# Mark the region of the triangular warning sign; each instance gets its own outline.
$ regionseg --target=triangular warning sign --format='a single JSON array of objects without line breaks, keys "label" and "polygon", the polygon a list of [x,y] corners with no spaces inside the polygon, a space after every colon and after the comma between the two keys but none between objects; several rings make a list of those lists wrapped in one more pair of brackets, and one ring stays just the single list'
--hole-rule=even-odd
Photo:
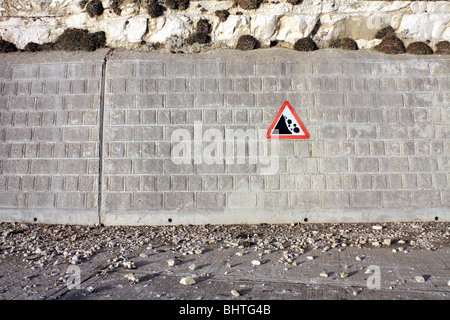
[{"label": "triangular warning sign", "polygon": [[304,125],[301,121],[288,101],[285,101],[279,111],[267,132],[266,137],[269,139],[309,139],[309,134]]}]

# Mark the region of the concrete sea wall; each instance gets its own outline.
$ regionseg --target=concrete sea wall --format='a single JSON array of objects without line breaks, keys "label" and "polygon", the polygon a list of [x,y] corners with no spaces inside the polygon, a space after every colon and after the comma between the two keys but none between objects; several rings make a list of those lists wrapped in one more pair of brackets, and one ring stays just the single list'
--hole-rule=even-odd
[{"label": "concrete sea wall", "polygon": [[[450,217],[450,137],[449,74],[450,58],[446,56],[387,55],[364,51],[321,50],[311,53],[272,48],[253,51],[218,50],[194,55],[168,55],[164,52],[142,53],[102,49],[92,53],[67,53],[59,52],[0,54],[0,220],[54,223],[155,224],[329,222],[357,222],[431,220],[448,221]],[[309,139],[266,139],[265,134],[284,102],[288,100],[310,134]]]}]

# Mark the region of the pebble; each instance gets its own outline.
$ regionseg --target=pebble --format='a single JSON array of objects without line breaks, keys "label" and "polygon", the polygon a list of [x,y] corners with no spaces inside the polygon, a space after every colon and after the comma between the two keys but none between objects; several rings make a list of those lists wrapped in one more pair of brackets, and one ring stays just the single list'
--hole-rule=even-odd
[{"label": "pebble", "polygon": [[320,275],[320,277],[326,277],[324,278],[328,277],[328,273],[324,272],[322,272],[318,275]]},{"label": "pebble", "polygon": [[128,273],[128,274],[124,276],[127,279],[131,282],[136,283],[140,282],[139,281],[138,278],[135,277],[133,273]]},{"label": "pebble", "polygon": [[192,285],[196,283],[195,279],[191,277],[184,277],[180,280],[180,284],[185,285]]},{"label": "pebble", "polygon": [[87,289],[87,291],[91,293],[95,291],[95,288],[91,286],[90,285]]},{"label": "pebble", "polygon": [[237,297],[240,296],[239,292],[236,290],[235,289],[231,290],[232,297],[233,296]]},{"label": "pebble", "polygon": [[171,267],[175,266],[176,263],[174,259],[169,259],[166,261],[168,266]]},{"label": "pebble", "polygon": [[306,256],[306,259],[308,260],[312,260],[315,258],[312,256]]},{"label": "pebble", "polygon": [[375,225],[371,227],[373,228],[371,229],[376,230],[382,230],[383,227],[380,225]]},{"label": "pebble", "polygon": [[130,261],[123,261],[122,264],[124,268],[129,269],[136,269],[136,265],[135,267],[134,262]]},{"label": "pebble", "polygon": [[356,256],[355,259],[357,261],[362,261],[365,257],[365,255],[360,255],[362,256]]},{"label": "pebble", "polygon": [[341,278],[347,278],[348,277],[348,273],[344,272],[343,271],[340,275]]},{"label": "pebble", "polygon": [[252,260],[251,263],[253,266],[258,266],[262,263],[258,260]]},{"label": "pebble", "polygon": [[189,267],[189,270],[193,271],[196,270],[197,267],[195,263],[194,262],[193,264],[189,265],[188,269]]},{"label": "pebble", "polygon": [[420,276],[416,276],[415,279],[415,281],[419,283],[424,283],[426,281],[424,277],[419,275]]}]

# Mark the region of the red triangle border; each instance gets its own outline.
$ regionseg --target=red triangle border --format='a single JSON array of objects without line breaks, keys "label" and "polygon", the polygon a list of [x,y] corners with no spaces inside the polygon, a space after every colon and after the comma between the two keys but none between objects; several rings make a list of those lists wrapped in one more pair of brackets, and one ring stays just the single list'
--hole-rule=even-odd
[{"label": "red triangle border", "polygon": [[[285,101],[279,111],[271,125],[268,130],[266,134],[267,139],[309,139],[310,136],[304,125],[292,107],[288,101]],[[304,135],[271,135],[271,133],[276,125],[284,110],[286,106],[288,107],[295,119],[298,123],[304,133]]]}]

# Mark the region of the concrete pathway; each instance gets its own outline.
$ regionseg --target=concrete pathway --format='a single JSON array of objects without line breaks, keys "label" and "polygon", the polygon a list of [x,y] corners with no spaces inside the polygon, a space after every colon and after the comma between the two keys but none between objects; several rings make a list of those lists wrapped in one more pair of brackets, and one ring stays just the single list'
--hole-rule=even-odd
[{"label": "concrete pathway", "polygon": [[[98,261],[96,267],[79,265],[81,283],[78,289],[62,288],[45,299],[86,299],[95,300],[113,299],[126,300],[130,299],[195,300],[287,300],[295,299],[326,300],[357,299],[355,300],[392,299],[404,300],[419,299],[448,300],[450,295],[449,279],[450,247],[442,247],[435,251],[423,249],[413,249],[406,253],[402,251],[393,252],[390,248],[348,248],[324,250],[312,250],[296,257],[291,254],[293,265],[283,258],[283,251],[276,251],[259,256],[252,247],[243,249],[231,247],[220,250],[212,247],[201,254],[184,256],[173,254],[168,247],[149,248],[143,247],[127,258],[134,262],[136,269],[117,268],[110,272],[106,267],[110,264],[105,260]],[[184,277],[193,277],[197,283],[191,285],[181,285],[180,280]],[[131,273],[139,282],[135,283],[125,277]],[[175,266],[169,268],[167,260],[175,259]],[[260,265],[252,265],[253,260],[260,261]],[[236,290],[240,296],[233,296],[232,290]],[[189,268],[196,264],[195,271]],[[326,273],[328,277],[323,277],[320,273]],[[280,258],[285,262],[279,263]]]}]

